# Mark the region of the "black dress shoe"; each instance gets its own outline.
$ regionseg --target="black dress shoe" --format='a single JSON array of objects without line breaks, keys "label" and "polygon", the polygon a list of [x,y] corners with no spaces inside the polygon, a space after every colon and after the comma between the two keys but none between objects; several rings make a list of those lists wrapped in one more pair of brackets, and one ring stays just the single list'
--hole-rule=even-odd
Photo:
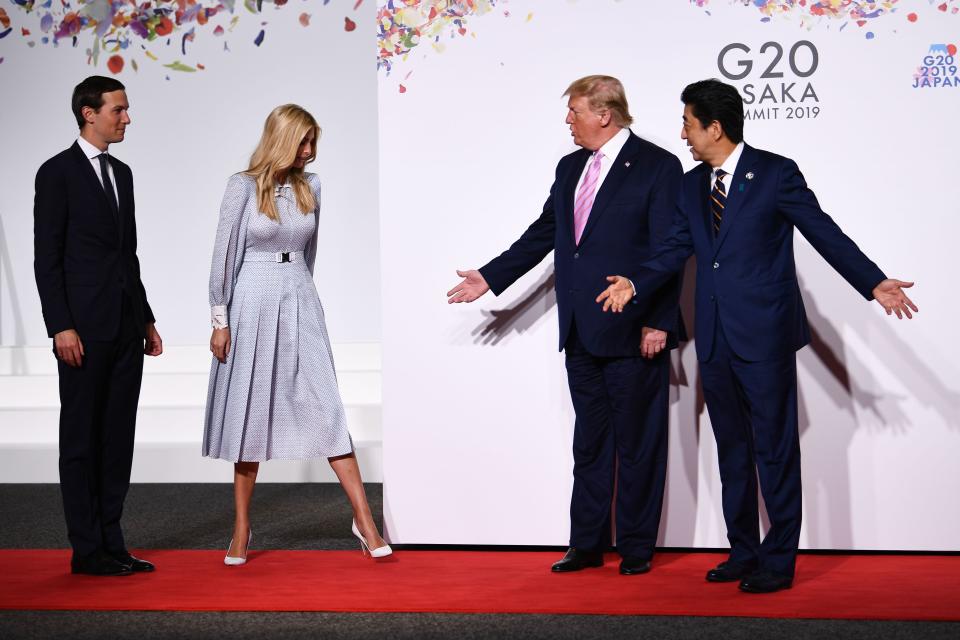
[{"label": "black dress shoe", "polygon": [[585,551],[570,547],[563,558],[563,559],[553,564],[551,570],[554,572],[570,572],[592,567],[601,567],[603,564],[603,556],[601,552]]},{"label": "black dress shoe", "polygon": [[705,578],[709,582],[731,582],[741,580],[756,571],[755,566],[749,565],[743,565],[729,561],[720,563],[718,566],[708,571]]},{"label": "black dress shoe", "polygon": [[79,557],[75,556],[71,561],[71,573],[78,574],[102,576],[123,576],[133,574],[130,566],[119,562],[107,554],[98,552],[89,556],[83,557]]},{"label": "black dress shoe", "polygon": [[627,556],[622,559],[619,568],[619,573],[623,575],[637,575],[646,573],[651,570],[651,561],[628,556]]},{"label": "black dress shoe", "polygon": [[133,572],[151,572],[155,571],[155,567],[151,562],[137,558],[128,553],[112,555],[113,559],[122,564],[129,566]]},{"label": "black dress shoe", "polygon": [[793,577],[766,570],[759,570],[742,579],[739,586],[739,590],[750,593],[770,593],[785,589],[792,588]]}]

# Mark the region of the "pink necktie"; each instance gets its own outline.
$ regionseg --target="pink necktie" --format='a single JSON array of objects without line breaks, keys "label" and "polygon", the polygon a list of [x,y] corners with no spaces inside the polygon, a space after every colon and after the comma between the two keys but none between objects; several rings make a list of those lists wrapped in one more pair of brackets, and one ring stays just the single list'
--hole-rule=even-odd
[{"label": "pink necktie", "polygon": [[574,210],[574,227],[575,241],[578,245],[588,219],[595,197],[596,187],[599,176],[603,154],[598,149],[595,153],[576,198]]}]

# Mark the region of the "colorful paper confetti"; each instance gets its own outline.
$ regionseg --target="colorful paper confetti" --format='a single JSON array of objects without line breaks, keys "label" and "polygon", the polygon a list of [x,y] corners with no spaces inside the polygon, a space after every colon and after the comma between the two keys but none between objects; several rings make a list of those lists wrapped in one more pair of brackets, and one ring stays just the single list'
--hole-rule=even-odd
[{"label": "colorful paper confetti", "polygon": [[378,37],[378,69],[383,69],[389,76],[396,58],[402,58],[423,42],[437,43],[441,36],[453,37],[466,35],[468,19],[485,15],[493,11],[498,4],[504,4],[507,0],[387,0],[378,7],[377,17]]},{"label": "colorful paper confetti", "polygon": [[[233,30],[242,16],[248,13],[260,16],[267,10],[282,10],[290,0],[269,0],[266,7],[263,0],[9,0],[11,5],[26,15],[15,22],[33,22],[26,25],[15,25],[6,9],[0,7],[0,39],[18,30],[23,38],[31,38],[35,24],[43,35],[40,43],[58,46],[66,43],[84,51],[90,65],[98,66],[102,52],[107,59],[107,71],[119,75],[129,61],[134,70],[138,70],[134,56],[142,53],[151,60],[190,55],[190,43],[208,33],[220,38]],[[163,66],[178,71],[194,71],[202,66],[198,63],[194,66],[177,61]],[[311,14],[304,12],[291,12],[291,17],[307,28],[310,24]],[[265,41],[266,29],[262,28],[251,44],[258,47]],[[356,29],[356,23],[347,18],[347,32]],[[363,0],[353,0],[347,7],[359,8]],[[230,52],[228,44],[224,42],[223,52]],[[170,47],[170,53],[165,55],[164,47]]]}]

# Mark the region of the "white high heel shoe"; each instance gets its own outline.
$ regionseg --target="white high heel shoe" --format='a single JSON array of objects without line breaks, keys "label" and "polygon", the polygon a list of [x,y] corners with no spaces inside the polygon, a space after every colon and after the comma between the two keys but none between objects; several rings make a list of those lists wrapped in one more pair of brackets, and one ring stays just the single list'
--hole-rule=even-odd
[{"label": "white high heel shoe", "polygon": [[368,554],[374,559],[390,556],[393,552],[390,546],[386,544],[384,546],[373,549],[370,548],[366,540],[360,532],[354,519],[352,522],[352,532],[359,540],[361,544],[361,548],[364,555]]},{"label": "white high heel shoe", "polygon": [[[252,539],[252,529],[248,531],[248,539],[246,548],[243,557],[237,557],[226,555],[224,558],[224,564],[228,566],[237,566],[245,564],[247,560],[246,556],[249,550]],[[229,549],[233,540],[231,539],[227,552],[229,555]]]}]

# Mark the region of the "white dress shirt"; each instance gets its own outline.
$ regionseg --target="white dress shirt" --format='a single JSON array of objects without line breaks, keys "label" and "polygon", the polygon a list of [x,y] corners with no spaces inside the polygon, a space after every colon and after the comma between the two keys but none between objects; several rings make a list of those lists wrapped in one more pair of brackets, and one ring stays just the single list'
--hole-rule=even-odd
[{"label": "white dress shirt", "polygon": [[[744,143],[741,141],[724,161],[720,167],[727,174],[720,180],[723,182],[725,193],[729,195],[732,182],[738,163],[743,151]],[[714,167],[711,172],[711,177],[708,190],[712,191],[717,176],[716,172],[718,168]]]},{"label": "white dress shirt", "polygon": [[[602,184],[609,172],[614,162],[628,139],[630,134],[630,129],[623,128],[603,145],[598,150],[603,153],[600,163],[600,171],[595,188],[595,194],[599,192]],[[579,190],[585,178],[587,172],[596,152],[593,152],[585,165],[577,184],[575,195],[579,194]]]},{"label": "white dress shirt", "polygon": [[[80,136],[76,141],[89,160],[102,186],[104,182],[101,173],[101,168],[98,156],[102,153],[109,153],[107,152],[102,152],[92,144]],[[107,166],[108,172],[113,188],[117,203],[119,203],[119,198],[117,190],[117,184],[111,164],[108,161]]]}]

